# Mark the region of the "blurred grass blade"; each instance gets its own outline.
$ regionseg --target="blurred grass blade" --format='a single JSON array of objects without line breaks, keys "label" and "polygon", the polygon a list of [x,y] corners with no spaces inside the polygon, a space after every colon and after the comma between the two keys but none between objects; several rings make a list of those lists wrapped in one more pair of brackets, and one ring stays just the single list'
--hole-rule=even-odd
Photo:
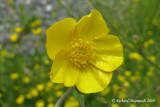
[{"label": "blurred grass blade", "polygon": [[80,104],[81,107],[85,107],[84,100],[84,96],[80,95],[81,94],[76,91],[78,90],[74,90],[73,93],[74,97],[78,100],[79,100]]}]

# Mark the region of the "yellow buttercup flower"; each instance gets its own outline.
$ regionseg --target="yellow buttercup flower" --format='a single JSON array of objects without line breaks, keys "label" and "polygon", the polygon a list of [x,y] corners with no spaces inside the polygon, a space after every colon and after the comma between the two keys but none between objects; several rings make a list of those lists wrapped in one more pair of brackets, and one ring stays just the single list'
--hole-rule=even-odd
[{"label": "yellow buttercup flower", "polygon": [[154,56],[150,56],[149,59],[150,61],[155,62],[156,61],[156,57]]},{"label": "yellow buttercup flower", "polygon": [[29,25],[32,27],[33,27],[37,26],[41,24],[41,20],[39,19],[38,19],[34,21]]},{"label": "yellow buttercup flower", "polygon": [[39,35],[41,33],[42,29],[40,28],[35,28],[37,29],[32,29],[32,34],[37,35]]},{"label": "yellow buttercup flower", "polygon": [[59,97],[63,95],[63,91],[57,91],[56,94],[57,97]]},{"label": "yellow buttercup flower", "polygon": [[119,107],[119,105],[117,104],[112,104],[111,107]]},{"label": "yellow buttercup flower", "polygon": [[79,101],[75,99],[75,98],[71,96],[69,99],[69,100],[66,101],[64,105],[64,107],[79,107],[80,106]]},{"label": "yellow buttercup flower", "polygon": [[38,84],[36,87],[38,91],[42,91],[44,89],[44,85],[42,84]]},{"label": "yellow buttercup flower", "polygon": [[31,95],[31,96],[35,97],[39,95],[38,91],[36,90],[38,89],[32,88],[31,88],[29,92]]},{"label": "yellow buttercup flower", "polygon": [[108,87],[100,93],[102,94],[100,95],[104,96],[108,94],[111,90],[112,89]]},{"label": "yellow buttercup flower", "polygon": [[142,61],[143,59],[143,58],[140,54],[136,52],[133,52],[129,54],[129,58],[132,59],[134,59],[138,61]]},{"label": "yellow buttercup flower", "polygon": [[7,56],[8,52],[7,50],[2,50],[1,53],[2,56]]},{"label": "yellow buttercup flower", "polygon": [[17,73],[11,73],[10,76],[11,79],[14,80],[18,78],[19,76],[19,74]]},{"label": "yellow buttercup flower", "polygon": [[55,107],[54,104],[50,103],[46,106],[49,107]]},{"label": "yellow buttercup flower", "polygon": [[129,70],[125,71],[125,76],[130,77],[131,75],[131,71],[127,71]]},{"label": "yellow buttercup flower", "polygon": [[30,78],[26,76],[26,77],[23,78],[23,82],[26,84],[28,84],[30,82]]},{"label": "yellow buttercup flower", "polygon": [[46,47],[48,55],[50,59],[54,60],[51,71],[50,76],[52,82],[57,83],[64,83],[64,86],[70,87],[76,85],[76,86],[81,92],[86,93],[93,93],[97,92],[102,91],[106,88],[110,81],[112,76],[112,72],[116,69],[122,64],[123,60],[123,49],[121,44],[120,41],[117,36],[112,35],[108,34],[109,30],[100,12],[96,10],[92,10],[90,14],[85,16],[78,22],[71,18],[67,18],[51,26],[46,32],[47,36],[47,40]]},{"label": "yellow buttercup flower", "polygon": [[40,67],[40,65],[39,64],[35,64],[34,66],[34,70],[38,70]]},{"label": "yellow buttercup flower", "polygon": [[2,98],[2,93],[0,93],[0,98]]},{"label": "yellow buttercup flower", "polygon": [[18,96],[18,98],[16,100],[17,105],[18,104],[22,104],[24,101],[24,95],[22,95]]},{"label": "yellow buttercup flower", "polygon": [[18,33],[21,33],[23,30],[23,28],[21,27],[16,27],[15,31]]},{"label": "yellow buttercup flower", "polygon": [[45,105],[45,104],[43,100],[39,100],[35,103],[35,107],[44,107]]},{"label": "yellow buttercup flower", "polygon": [[130,104],[130,107],[137,107],[136,104]]},{"label": "yellow buttercup flower", "polygon": [[18,39],[18,35],[16,34],[12,34],[10,37],[10,41],[12,42],[16,42]]},{"label": "yellow buttercup flower", "polygon": [[47,59],[45,59],[44,62],[46,65],[50,64],[50,61]]}]

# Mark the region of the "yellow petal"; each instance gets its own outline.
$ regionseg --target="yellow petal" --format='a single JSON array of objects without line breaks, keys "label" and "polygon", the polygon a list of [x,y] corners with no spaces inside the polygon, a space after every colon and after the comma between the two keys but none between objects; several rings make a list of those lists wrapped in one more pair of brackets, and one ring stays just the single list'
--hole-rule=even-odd
[{"label": "yellow petal", "polygon": [[66,58],[65,55],[67,54],[63,51],[60,52],[56,55],[55,60],[53,63],[50,75],[51,81],[54,83],[64,83],[64,86],[68,86],[69,87],[75,85],[78,79],[79,73],[79,71],[75,68],[72,67],[72,66]]},{"label": "yellow petal", "polygon": [[47,40],[46,47],[49,58],[53,59],[52,60],[54,59],[56,54],[61,50],[64,48],[66,48],[66,47],[69,42],[71,38],[70,39],[70,35],[76,24],[76,21],[74,19],[70,18],[65,18],[67,19],[64,19],[51,26],[48,30],[47,28],[46,34],[47,36]]},{"label": "yellow petal", "polygon": [[100,12],[94,9],[89,15],[85,16],[77,23],[76,27],[77,33],[78,31],[78,36],[83,39],[88,40],[92,40],[95,36],[99,35],[97,36],[105,34],[109,32],[109,30]]},{"label": "yellow petal", "polygon": [[116,69],[122,64],[123,60],[123,51],[122,44],[120,42],[119,38],[117,36],[111,35],[107,35],[100,37],[94,40],[93,39],[94,49],[96,52],[96,61],[91,63],[96,66],[96,67],[105,71],[112,71]]},{"label": "yellow petal", "polygon": [[107,84],[108,85],[110,81],[112,76],[112,72],[109,73],[101,71],[101,70],[94,67],[90,65],[89,66],[80,71],[79,72],[79,78],[76,84],[77,87],[79,91],[83,92],[84,93],[95,93],[101,91],[103,91],[106,86],[107,88]]}]

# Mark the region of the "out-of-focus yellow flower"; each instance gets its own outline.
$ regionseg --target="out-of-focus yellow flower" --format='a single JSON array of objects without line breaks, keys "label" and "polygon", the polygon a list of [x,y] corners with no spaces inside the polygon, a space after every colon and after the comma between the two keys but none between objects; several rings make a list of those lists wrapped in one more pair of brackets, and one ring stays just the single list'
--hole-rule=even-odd
[{"label": "out-of-focus yellow flower", "polygon": [[8,0],[7,2],[10,6],[13,2],[13,0]]},{"label": "out-of-focus yellow flower", "polygon": [[120,99],[125,99],[126,98],[126,94],[123,92],[119,92],[118,97]]},{"label": "out-of-focus yellow flower", "polygon": [[40,67],[40,65],[39,64],[35,64],[34,66],[34,70],[38,70]]},{"label": "out-of-focus yellow flower", "polygon": [[160,97],[159,95],[157,99],[159,100],[157,101],[159,105],[160,103]]},{"label": "out-of-focus yellow flower", "polygon": [[155,68],[156,67],[152,66],[149,68],[149,71],[153,71]]},{"label": "out-of-focus yellow flower", "polygon": [[38,96],[39,94],[37,90],[38,89],[32,88],[31,88],[29,93],[34,97]]},{"label": "out-of-focus yellow flower", "polygon": [[23,28],[21,27],[16,27],[15,31],[18,33],[21,33],[23,30]]},{"label": "out-of-focus yellow flower", "polygon": [[109,87],[108,87],[100,93],[102,94],[100,95],[104,96],[108,94],[110,92],[111,88]]},{"label": "out-of-focus yellow flower", "polygon": [[2,97],[2,93],[0,93],[0,100]]},{"label": "out-of-focus yellow flower", "polygon": [[23,82],[26,84],[28,84],[30,82],[30,78],[26,76],[23,78]]},{"label": "out-of-focus yellow flower", "polygon": [[134,48],[134,45],[130,43],[129,42],[129,47],[132,48]]},{"label": "out-of-focus yellow flower", "polygon": [[47,82],[47,87],[53,87],[53,83],[51,82]]},{"label": "out-of-focus yellow flower", "polygon": [[113,85],[113,90],[114,94],[118,94],[117,93],[119,89],[119,86],[116,84]]},{"label": "out-of-focus yellow flower", "polygon": [[74,98],[75,97],[70,97],[69,100],[66,101],[64,107],[79,107],[80,106],[79,101]]},{"label": "out-of-focus yellow flower", "polygon": [[136,52],[133,52],[129,54],[129,58],[132,59],[134,59],[138,61],[142,61],[143,59],[143,58],[140,54]]},{"label": "out-of-focus yellow flower", "polygon": [[130,77],[131,75],[131,71],[125,71],[124,74],[125,72],[125,76]]},{"label": "out-of-focus yellow flower", "polygon": [[38,91],[42,91],[44,89],[44,85],[42,84],[38,84],[36,87]]},{"label": "out-of-focus yellow flower", "polygon": [[[110,82],[112,75],[112,71],[116,69],[122,64],[123,60],[123,48],[118,37],[113,35],[109,35],[109,30],[100,12],[96,10],[92,10],[92,12],[88,15],[84,16],[77,24],[74,19],[70,18],[67,18],[51,26],[46,32],[47,37],[47,41],[46,45],[47,53],[50,59],[54,60],[54,62],[51,70],[50,77],[53,83],[64,83],[64,86],[69,87],[76,85],[77,89],[82,92],[85,93],[93,93],[97,92],[102,91],[107,87]],[[63,31],[61,30],[64,29]]]},{"label": "out-of-focus yellow flower", "polygon": [[16,34],[12,34],[10,37],[10,41],[12,42],[16,42],[18,39],[18,35]]},{"label": "out-of-focus yellow flower", "polygon": [[148,73],[147,71],[147,76],[152,77],[153,75],[153,71],[149,71]]},{"label": "out-of-focus yellow flower", "polygon": [[125,87],[121,87],[120,90],[120,92],[126,93],[127,91],[127,89]]},{"label": "out-of-focus yellow flower", "polygon": [[152,21],[153,25],[158,26],[160,26],[160,20],[156,19],[155,19]]},{"label": "out-of-focus yellow flower", "polygon": [[55,93],[57,97],[59,97],[63,95],[63,91],[58,91]]},{"label": "out-of-focus yellow flower", "polygon": [[26,96],[27,99],[31,99],[32,97],[31,93],[28,93]]},{"label": "out-of-focus yellow flower", "polygon": [[134,82],[136,81],[136,77],[135,76],[131,76],[130,79],[133,83]]},{"label": "out-of-focus yellow flower", "polygon": [[146,42],[144,42],[144,46],[146,49],[149,45],[149,44],[146,40]]},{"label": "out-of-focus yellow flower", "polygon": [[128,107],[137,107],[136,104],[130,104],[130,106]]},{"label": "out-of-focus yellow flower", "polygon": [[47,92],[51,90],[50,89],[53,87],[53,83],[49,82],[47,82],[46,92],[47,90]]},{"label": "out-of-focus yellow flower", "polygon": [[10,76],[10,78],[14,80],[18,78],[19,76],[19,74],[17,73],[11,73]]},{"label": "out-of-focus yellow flower", "polygon": [[124,86],[129,87],[130,87],[130,83],[127,81],[125,81],[124,84]]},{"label": "out-of-focus yellow flower", "polygon": [[146,48],[150,45],[154,44],[154,40],[152,39],[150,39],[144,42],[144,47]]},{"label": "out-of-focus yellow flower", "polygon": [[32,29],[32,34],[37,35],[39,35],[41,33],[42,29],[40,28],[35,28],[37,29]]},{"label": "out-of-focus yellow flower", "polygon": [[[143,107],[150,107],[150,105],[149,104],[145,104],[145,106]],[[152,107],[152,106],[151,105],[151,107]]]},{"label": "out-of-focus yellow flower", "polygon": [[132,0],[132,2],[139,2],[139,0]]},{"label": "out-of-focus yellow flower", "polygon": [[150,58],[149,56],[149,60],[153,62],[157,61],[156,60],[156,57],[155,56],[151,56]]},{"label": "out-of-focus yellow flower", "polygon": [[7,50],[2,50],[1,53],[2,56],[7,56],[8,52]]},{"label": "out-of-focus yellow flower", "polygon": [[24,95],[19,95],[17,99],[16,100],[17,105],[18,104],[22,104],[24,101]]},{"label": "out-of-focus yellow flower", "polygon": [[149,39],[148,42],[150,45],[154,44],[154,40],[153,39]]},{"label": "out-of-focus yellow flower", "polygon": [[54,99],[53,100],[53,96],[52,98],[51,96],[47,98],[47,102],[50,103],[52,103]]},{"label": "out-of-focus yellow flower", "polygon": [[50,103],[46,106],[49,107],[55,107],[53,103]]},{"label": "out-of-focus yellow flower", "polygon": [[45,105],[45,104],[43,100],[39,100],[35,103],[35,107],[44,107]]},{"label": "out-of-focus yellow flower", "polygon": [[117,104],[111,104],[111,107],[119,107],[119,105]]},{"label": "out-of-focus yellow flower", "polygon": [[50,61],[47,59],[45,59],[44,62],[46,65],[50,64]]},{"label": "out-of-focus yellow flower", "polygon": [[41,24],[41,20],[39,19],[38,19],[34,21],[29,25],[32,27],[33,27],[37,26]]},{"label": "out-of-focus yellow flower", "polygon": [[126,80],[124,76],[120,75],[117,76],[119,77],[117,77],[119,81],[124,82]]}]

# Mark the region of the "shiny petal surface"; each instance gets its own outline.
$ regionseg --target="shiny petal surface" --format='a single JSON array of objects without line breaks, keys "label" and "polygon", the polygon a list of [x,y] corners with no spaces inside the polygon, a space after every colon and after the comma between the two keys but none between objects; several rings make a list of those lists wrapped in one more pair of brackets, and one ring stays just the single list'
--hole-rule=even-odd
[{"label": "shiny petal surface", "polygon": [[51,27],[47,29],[46,33],[47,37],[47,40],[46,47],[49,58],[53,59],[52,60],[54,59],[56,54],[61,50],[67,47],[68,43],[69,43],[71,38],[70,35],[76,24],[76,21],[74,19],[70,18],[65,18],[67,19],[64,19],[51,26]]},{"label": "shiny petal surface", "polygon": [[65,52],[62,51],[60,52],[56,55],[55,60],[53,63],[50,75],[51,81],[54,83],[64,83],[64,86],[70,87],[76,84],[76,83],[78,79],[79,74],[79,70],[76,69],[72,67],[68,60],[65,57]]},{"label": "shiny petal surface", "polygon": [[85,40],[91,40],[96,36],[102,35],[108,33],[109,31],[109,30],[100,12],[96,10],[92,10],[92,11],[89,15],[85,16],[77,23],[76,27],[77,33],[79,37]]},{"label": "shiny petal surface", "polygon": [[84,93],[93,93],[101,91],[103,91],[106,86],[107,88],[107,86],[109,83],[112,77],[112,72],[109,73],[102,71],[101,70],[96,68],[92,66],[88,66],[88,67],[80,71],[79,79],[78,80],[76,84],[76,85],[78,89],[79,90]]},{"label": "shiny petal surface", "polygon": [[93,39],[94,49],[96,53],[96,59],[92,64],[96,66],[96,67],[105,71],[112,71],[116,69],[122,64],[123,60],[123,52],[122,43],[121,45],[120,41],[117,36],[111,35],[105,35],[107,36],[100,37],[94,40]]}]

